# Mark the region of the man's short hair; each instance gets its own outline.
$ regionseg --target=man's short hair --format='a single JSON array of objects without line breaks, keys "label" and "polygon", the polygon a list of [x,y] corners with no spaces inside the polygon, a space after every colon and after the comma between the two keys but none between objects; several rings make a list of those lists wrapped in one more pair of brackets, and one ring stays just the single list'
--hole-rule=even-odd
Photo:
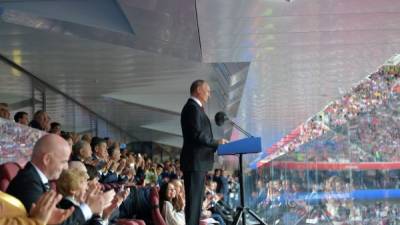
[{"label": "man's short hair", "polygon": [[51,126],[51,130],[53,130],[57,128],[58,127],[59,127],[61,128],[61,124],[57,122],[53,122],[49,125]]},{"label": "man's short hair", "polygon": [[65,139],[63,140],[73,139],[73,137],[71,133],[69,132],[61,131],[61,137]]},{"label": "man's short hair", "polygon": [[98,146],[102,143],[108,144],[107,143],[107,141],[105,139],[97,137],[93,137],[90,145],[91,145],[93,151],[94,151],[96,146]]},{"label": "man's short hair", "polygon": [[80,150],[84,148],[86,144],[87,145],[88,145],[90,144],[85,141],[81,140],[80,140],[72,146],[72,154],[76,156],[80,156]]},{"label": "man's short hair", "polygon": [[17,112],[14,116],[14,118],[15,122],[19,122],[19,120],[23,118],[24,115],[27,115],[28,117],[28,113],[21,111]]},{"label": "man's short hair", "polygon": [[199,87],[205,83],[205,80],[198,79],[200,80],[196,80],[191,84],[190,89],[190,94],[193,95],[197,89]]}]

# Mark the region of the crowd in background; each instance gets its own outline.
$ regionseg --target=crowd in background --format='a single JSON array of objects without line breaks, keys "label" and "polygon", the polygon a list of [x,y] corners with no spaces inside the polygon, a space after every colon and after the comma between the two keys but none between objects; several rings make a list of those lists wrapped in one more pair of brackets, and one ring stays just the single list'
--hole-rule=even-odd
[{"label": "crowd in background", "polygon": [[283,224],[288,225],[316,223],[329,224],[398,224],[400,221],[398,217],[400,210],[400,205],[393,201],[392,197],[388,196],[375,200],[371,200],[360,198],[356,199],[350,195],[356,191],[366,191],[371,195],[368,191],[373,191],[398,190],[400,187],[400,170],[394,170],[387,171],[377,170],[355,171],[321,171],[311,170],[307,171],[299,170],[285,170],[275,169],[271,173],[271,169],[264,168],[262,172],[269,175],[262,176],[253,172],[247,176],[250,179],[246,186],[248,190],[246,201],[250,208],[254,209],[260,216],[266,218],[267,222],[274,224]]},{"label": "crowd in background", "polygon": [[396,150],[400,143],[399,134],[400,91],[399,74],[395,71],[388,71],[381,69],[363,80],[359,83],[350,91],[331,103],[322,111],[298,127],[299,132],[293,139],[288,142],[283,142],[278,146],[277,151],[285,153],[293,152],[304,144],[319,138],[327,138],[334,136],[334,141],[343,141],[339,139],[350,137],[355,146],[346,146],[346,148],[352,148],[361,149],[360,153],[353,156],[356,161],[395,161],[400,159],[400,155]]},{"label": "crowd in background", "polygon": [[[97,204],[102,206],[91,210],[96,213],[84,224],[113,224],[119,219],[141,219],[148,224],[152,224],[150,198],[151,187],[159,188],[160,208],[162,214],[168,225],[181,225],[185,224],[184,213],[185,201],[183,183],[179,160],[153,161],[151,157],[146,154],[141,154],[140,150],[129,151],[126,146],[108,138],[93,137],[89,134],[80,135],[62,131],[62,124],[55,122],[51,122],[47,112],[40,110],[34,114],[33,118],[29,122],[29,114],[25,112],[17,112],[14,116],[14,122],[37,129],[63,138],[68,144],[71,151],[69,158],[69,166],[63,170],[53,182],[57,190],[63,197],[57,207],[65,209],[73,206],[78,207],[86,203],[90,208],[93,204],[88,203],[88,195],[94,191],[98,199]],[[228,175],[220,168],[207,174],[206,192],[203,204],[202,219],[209,224],[217,223],[222,225],[232,222],[233,209],[238,203],[238,194],[239,188],[236,176]],[[11,120],[11,116],[7,104],[0,103],[0,117]]]}]

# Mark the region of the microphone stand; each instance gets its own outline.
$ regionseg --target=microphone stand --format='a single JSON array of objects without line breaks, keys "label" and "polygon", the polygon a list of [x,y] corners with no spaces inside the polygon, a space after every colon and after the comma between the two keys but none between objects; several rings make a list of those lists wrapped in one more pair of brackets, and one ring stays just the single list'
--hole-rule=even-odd
[{"label": "microphone stand", "polygon": [[242,133],[248,137],[254,137],[254,136],[250,134],[250,133],[246,131],[234,122],[235,121],[230,120],[229,121],[233,127],[234,127],[240,131]]},{"label": "microphone stand", "polygon": [[[244,206],[245,205],[244,198],[244,188],[243,167],[243,153],[239,153],[239,175],[240,195],[240,206],[238,206],[236,211],[236,215],[232,224],[234,225],[238,225],[240,221],[241,218],[242,220],[242,225],[246,225],[246,218],[245,214],[247,213],[250,215],[260,223],[258,224],[267,225],[267,223],[262,220],[256,213],[249,208]],[[229,122],[237,129],[249,138],[254,137],[253,135],[246,131],[234,122],[233,121],[229,119]]]}]

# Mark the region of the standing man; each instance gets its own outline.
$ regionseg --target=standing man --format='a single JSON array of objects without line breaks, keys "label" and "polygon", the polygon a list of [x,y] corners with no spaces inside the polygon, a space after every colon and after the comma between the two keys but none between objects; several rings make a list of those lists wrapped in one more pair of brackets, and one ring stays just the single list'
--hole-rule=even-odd
[{"label": "standing man", "polygon": [[198,225],[200,220],[200,215],[205,186],[205,177],[207,172],[212,170],[214,154],[219,144],[224,144],[228,141],[224,139],[215,140],[213,137],[210,121],[204,111],[204,106],[207,102],[210,95],[210,86],[203,80],[195,80],[190,87],[190,97],[181,112],[181,123],[183,138],[184,139],[180,160],[181,169],[183,172],[185,192],[185,213],[186,225]]}]

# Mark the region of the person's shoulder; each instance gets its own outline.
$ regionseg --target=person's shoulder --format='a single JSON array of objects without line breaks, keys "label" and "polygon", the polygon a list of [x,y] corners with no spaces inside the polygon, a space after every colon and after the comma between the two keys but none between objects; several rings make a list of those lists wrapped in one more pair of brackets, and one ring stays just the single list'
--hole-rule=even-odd
[{"label": "person's shoulder", "polygon": [[194,100],[190,99],[189,99],[184,106],[182,110],[182,113],[186,112],[199,110],[200,112],[200,107]]},{"label": "person's shoulder", "polygon": [[193,99],[189,98],[185,104],[184,107],[192,107],[197,105],[197,104]]},{"label": "person's shoulder", "polygon": [[165,201],[164,204],[165,207],[169,209],[173,209],[173,206],[171,202],[169,201]]},{"label": "person's shoulder", "polygon": [[40,180],[40,178],[34,168],[29,162],[24,168],[19,171],[14,179],[17,180],[25,181]]},{"label": "person's shoulder", "polygon": [[28,187],[32,188],[36,186],[40,186],[41,185],[41,181],[39,175],[37,175],[32,166],[27,165],[27,166],[19,171],[15,177],[11,181],[7,189],[7,193],[8,192],[22,191],[24,188]]},{"label": "person's shoulder", "polygon": [[62,209],[68,209],[73,206],[76,208],[76,207],[69,199],[65,198],[64,198],[58,203],[58,207]]}]

